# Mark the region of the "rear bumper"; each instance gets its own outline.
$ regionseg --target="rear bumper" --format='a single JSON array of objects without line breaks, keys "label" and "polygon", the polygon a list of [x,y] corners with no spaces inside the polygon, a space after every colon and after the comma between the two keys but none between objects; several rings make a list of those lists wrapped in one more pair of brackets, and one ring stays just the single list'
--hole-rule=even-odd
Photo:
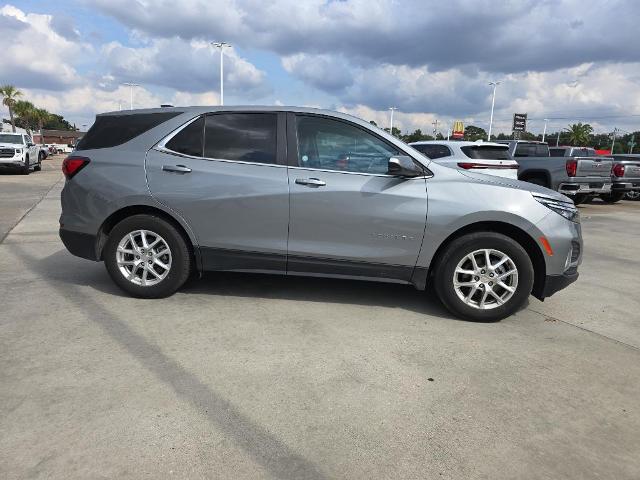
[{"label": "rear bumper", "polygon": [[94,261],[98,261],[99,259],[96,253],[96,236],[84,233],[72,231],[60,228],[59,235],[64,245],[70,253],[76,256]]},{"label": "rear bumper", "polygon": [[579,274],[575,268],[561,275],[547,275],[545,279],[545,283],[540,300],[542,300],[551,296],[557,292],[565,288],[578,279]]},{"label": "rear bumper", "polygon": [[612,184],[612,191],[620,192],[624,192],[637,190],[640,191],[640,179],[634,179],[621,181],[617,181]]},{"label": "rear bumper", "polygon": [[610,193],[612,186],[610,177],[584,177],[582,178],[573,178],[560,184],[558,191],[566,195],[572,195],[584,193],[592,193],[597,194],[606,193]]}]

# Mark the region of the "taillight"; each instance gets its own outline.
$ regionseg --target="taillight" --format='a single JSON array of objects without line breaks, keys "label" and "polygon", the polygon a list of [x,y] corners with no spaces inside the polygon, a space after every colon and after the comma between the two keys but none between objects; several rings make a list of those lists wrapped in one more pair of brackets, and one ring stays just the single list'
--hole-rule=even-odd
[{"label": "taillight", "polygon": [[622,164],[614,164],[612,171],[613,175],[617,177],[623,177],[625,172],[625,166]]},{"label": "taillight", "polygon": [[69,156],[65,158],[62,164],[62,171],[66,178],[70,179],[74,176],[91,161],[88,157],[74,156]]},{"label": "taillight", "polygon": [[508,164],[504,165],[500,164],[496,165],[497,164],[488,164],[472,162],[458,162],[457,164],[460,168],[468,170],[471,169],[518,169],[519,166],[516,164]]},{"label": "taillight", "polygon": [[566,161],[566,171],[568,176],[571,177],[575,177],[577,173],[577,160],[575,159],[570,159]]}]

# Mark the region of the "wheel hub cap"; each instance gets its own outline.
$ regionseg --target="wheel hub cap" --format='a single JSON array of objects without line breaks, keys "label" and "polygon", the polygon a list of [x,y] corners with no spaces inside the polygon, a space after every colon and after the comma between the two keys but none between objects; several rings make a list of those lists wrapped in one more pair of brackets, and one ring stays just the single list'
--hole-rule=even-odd
[{"label": "wheel hub cap", "polygon": [[158,284],[167,276],[171,269],[172,257],[171,251],[166,241],[157,233],[147,230],[136,230],[123,237],[117,246],[116,259],[119,271],[128,281],[141,286],[152,286]]},{"label": "wheel hub cap", "polygon": [[511,299],[516,291],[518,283],[518,271],[515,264],[511,258],[502,252],[494,249],[481,249],[472,252],[462,258],[456,267],[453,277],[454,288],[457,295],[464,303],[474,308],[485,310],[495,308],[504,304]]}]

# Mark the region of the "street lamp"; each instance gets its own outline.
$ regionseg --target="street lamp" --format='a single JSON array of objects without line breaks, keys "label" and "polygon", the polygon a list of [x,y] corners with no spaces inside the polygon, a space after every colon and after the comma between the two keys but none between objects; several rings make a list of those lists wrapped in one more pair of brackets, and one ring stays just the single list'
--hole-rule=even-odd
[{"label": "street lamp", "polygon": [[502,82],[498,81],[495,81],[493,82],[489,82],[489,85],[493,86],[493,92],[491,110],[490,121],[488,135],[487,141],[490,141],[491,137],[492,129],[492,124],[493,120],[494,110],[496,91],[497,86]]},{"label": "street lamp", "polygon": [[224,105],[224,99],[223,101],[224,96],[223,81],[223,51],[225,47],[231,47],[231,44],[224,42],[210,42],[213,46],[220,49],[220,106]]},{"label": "street lamp", "polygon": [[396,109],[397,111],[397,108],[395,107],[389,107],[390,113],[390,134],[393,135],[393,114]]},{"label": "street lamp", "polygon": [[139,84],[130,82],[124,82],[123,85],[125,86],[129,86],[130,88],[130,110],[134,109],[133,108],[133,91],[134,87],[140,86]]},{"label": "street lamp", "polygon": [[546,133],[547,127],[547,123],[549,119],[547,118],[545,118],[544,121],[544,126],[542,138],[542,142],[546,141],[545,140]]}]

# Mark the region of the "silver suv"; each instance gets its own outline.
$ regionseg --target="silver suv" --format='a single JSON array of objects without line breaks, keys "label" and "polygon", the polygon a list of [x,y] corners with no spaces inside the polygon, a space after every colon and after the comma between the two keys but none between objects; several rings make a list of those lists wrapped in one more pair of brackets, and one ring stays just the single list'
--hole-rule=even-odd
[{"label": "silver suv", "polygon": [[131,295],[147,298],[171,296],[194,273],[206,271],[235,271],[347,278],[410,284],[421,290],[431,283],[447,309],[467,319],[489,321],[502,318],[516,311],[531,293],[542,300],[577,279],[582,247],[578,212],[569,198],[533,184],[440,166],[398,139],[364,121],[345,114],[308,108],[272,107],[188,107],[100,114],[73,154],[62,165],[67,180],[62,195],[60,236],[70,253],[104,263],[114,282]]}]

